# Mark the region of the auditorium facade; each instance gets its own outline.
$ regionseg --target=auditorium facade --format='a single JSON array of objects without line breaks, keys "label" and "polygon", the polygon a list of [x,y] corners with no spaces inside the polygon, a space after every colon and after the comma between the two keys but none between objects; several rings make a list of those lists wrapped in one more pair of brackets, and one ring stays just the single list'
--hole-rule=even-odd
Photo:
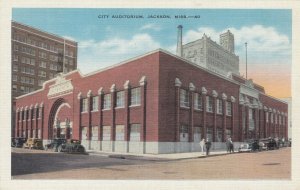
[{"label": "auditorium facade", "polygon": [[288,108],[286,103],[266,94],[263,87],[236,74],[225,76],[214,72],[179,56],[170,53],[161,49],[143,55],[107,68],[84,75],[78,70],[65,74],[61,74],[43,84],[43,88],[25,95],[18,97],[16,103],[15,128],[14,132],[16,137],[34,137],[43,139],[44,144],[58,137],[70,139],[80,139],[87,149],[112,152],[156,153],[166,153],[199,151],[199,141],[203,138],[209,138],[213,143],[213,149],[223,148],[227,138],[231,137],[236,144],[251,139],[272,137],[287,138],[287,120]]}]

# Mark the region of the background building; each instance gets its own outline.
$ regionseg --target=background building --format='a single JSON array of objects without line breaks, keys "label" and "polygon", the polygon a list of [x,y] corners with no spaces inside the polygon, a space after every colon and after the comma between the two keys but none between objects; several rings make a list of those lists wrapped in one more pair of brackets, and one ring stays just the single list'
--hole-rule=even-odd
[{"label": "background building", "polygon": [[182,28],[181,24],[178,28],[177,55],[197,64],[214,72],[222,75],[227,76],[232,73],[238,75],[239,75],[239,58],[234,52],[234,36],[229,30],[226,32],[220,35],[220,44],[218,44],[212,40],[204,34],[202,38],[186,44],[182,45]]},{"label": "background building", "polygon": [[29,93],[42,88],[44,82],[55,77],[59,73],[63,72],[66,73],[76,69],[77,67],[77,42],[67,39],[61,37],[17,22],[13,21],[11,23],[11,33],[12,71],[12,109],[14,111],[15,97]]}]

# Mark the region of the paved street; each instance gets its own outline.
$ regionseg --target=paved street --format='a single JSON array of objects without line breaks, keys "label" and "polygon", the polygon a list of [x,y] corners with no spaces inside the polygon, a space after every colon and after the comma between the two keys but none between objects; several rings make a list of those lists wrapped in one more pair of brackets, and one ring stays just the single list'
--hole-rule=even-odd
[{"label": "paved street", "polygon": [[155,159],[149,159],[141,157],[129,156],[125,159],[121,156],[112,158],[104,154],[79,155],[47,152],[40,150],[30,150],[18,149],[12,148],[12,178],[15,179],[225,179],[229,180],[236,179],[290,179],[291,173],[291,148],[284,148],[277,150],[252,153],[239,153],[215,156],[177,160]]}]

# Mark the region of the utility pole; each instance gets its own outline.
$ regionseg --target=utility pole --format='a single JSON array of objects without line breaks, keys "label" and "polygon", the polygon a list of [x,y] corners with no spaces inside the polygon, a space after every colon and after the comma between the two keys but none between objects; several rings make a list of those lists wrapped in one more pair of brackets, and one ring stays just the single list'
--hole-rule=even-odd
[{"label": "utility pole", "polygon": [[247,78],[247,42],[245,42],[246,54],[246,80]]}]

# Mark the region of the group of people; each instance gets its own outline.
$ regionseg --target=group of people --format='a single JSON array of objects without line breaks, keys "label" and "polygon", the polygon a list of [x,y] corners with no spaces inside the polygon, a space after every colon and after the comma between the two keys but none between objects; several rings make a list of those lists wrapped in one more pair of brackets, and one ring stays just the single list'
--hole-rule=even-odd
[{"label": "group of people", "polygon": [[[204,137],[200,142],[200,146],[201,150],[203,156],[204,154],[204,146],[206,149],[206,154],[208,157],[212,143],[210,141],[208,137],[205,141]],[[234,147],[232,139],[229,137],[226,142],[227,150],[228,153],[233,153],[234,151]]]},{"label": "group of people", "polygon": [[200,146],[202,154],[204,155],[204,145],[206,149],[206,155],[209,155],[210,149],[211,147],[211,143],[207,137],[206,141],[204,138],[200,141]]}]

